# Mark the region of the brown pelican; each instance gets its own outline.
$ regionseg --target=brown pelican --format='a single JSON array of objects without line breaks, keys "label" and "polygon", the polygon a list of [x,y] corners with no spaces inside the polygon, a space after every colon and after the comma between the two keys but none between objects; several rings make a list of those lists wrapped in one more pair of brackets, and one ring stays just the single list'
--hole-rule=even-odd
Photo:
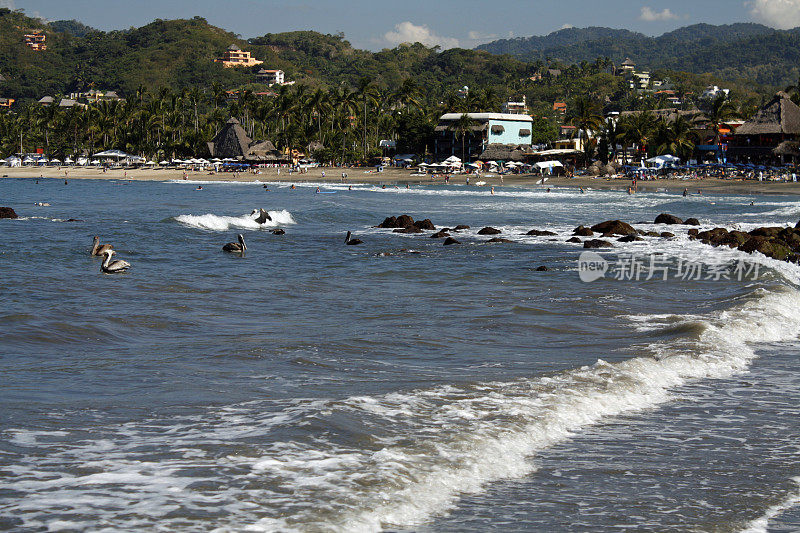
[{"label": "brown pelican", "polygon": [[224,245],[222,249],[227,252],[236,253],[241,253],[247,250],[244,239],[242,234],[238,234],[238,242],[230,242]]},{"label": "brown pelican", "polygon": [[355,238],[355,239],[351,238],[351,233],[352,232],[348,231],[346,237],[345,244],[348,245],[358,245],[363,243],[363,241],[359,239]]},{"label": "brown pelican", "polygon": [[105,244],[101,245],[99,243],[99,236],[94,236],[93,245],[91,252],[91,256],[99,256],[104,254],[108,250],[112,250],[113,246],[109,244]]},{"label": "brown pelican", "polygon": [[111,257],[115,254],[114,250],[109,249],[102,252],[105,258],[101,266],[101,271],[104,273],[120,273],[126,271],[131,265],[127,262],[123,260],[119,260],[111,261]]},{"label": "brown pelican", "polygon": [[254,209],[251,215],[257,215],[255,221],[259,224],[263,224],[267,221],[273,221],[268,213],[268,212],[263,209],[256,210]]}]

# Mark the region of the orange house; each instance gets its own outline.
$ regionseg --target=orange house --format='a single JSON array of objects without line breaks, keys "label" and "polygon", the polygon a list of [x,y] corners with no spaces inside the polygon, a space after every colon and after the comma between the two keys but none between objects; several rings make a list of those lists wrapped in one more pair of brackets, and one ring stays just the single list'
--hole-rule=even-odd
[{"label": "orange house", "polygon": [[33,50],[38,51],[43,51],[47,49],[47,47],[45,43],[46,39],[46,35],[42,33],[33,33],[24,35],[24,40],[25,44]]},{"label": "orange house", "polygon": [[246,51],[242,51],[239,47],[234,44],[232,44],[225,53],[222,58],[215,59],[215,62],[222,63],[227,68],[243,66],[245,67],[249,67],[261,64],[264,62],[251,57],[251,53]]}]

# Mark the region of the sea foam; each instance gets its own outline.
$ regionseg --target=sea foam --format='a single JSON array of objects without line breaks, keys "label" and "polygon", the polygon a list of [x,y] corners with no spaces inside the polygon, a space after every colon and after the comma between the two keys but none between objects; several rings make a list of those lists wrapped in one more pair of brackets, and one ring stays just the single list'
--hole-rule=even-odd
[{"label": "sea foam", "polygon": [[275,227],[296,224],[290,212],[286,210],[268,211],[272,220],[267,220],[264,224],[259,224],[255,219],[256,215],[250,214],[242,215],[237,217],[216,215],[215,214],[195,215],[187,214],[174,217],[174,220],[186,226],[201,229],[215,231],[225,231],[233,228],[237,228],[255,230]]}]

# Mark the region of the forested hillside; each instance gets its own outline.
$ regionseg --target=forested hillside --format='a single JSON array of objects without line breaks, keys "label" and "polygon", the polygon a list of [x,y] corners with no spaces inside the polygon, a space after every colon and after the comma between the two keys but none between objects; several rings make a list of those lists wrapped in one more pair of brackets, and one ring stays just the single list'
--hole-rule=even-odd
[{"label": "forested hillside", "polygon": [[795,82],[798,76],[800,41],[800,29],[780,31],[754,23],[740,23],[728,25],[699,24],[685,27],[657,37],[649,37],[642,34],[606,28],[564,29],[546,36],[499,40],[477,47],[496,54],[508,54],[528,62],[555,60],[570,63],[606,56],[618,64],[629,57],[644,69],[666,68],[699,74],[709,73],[725,78],[750,80],[767,85],[780,85]]}]

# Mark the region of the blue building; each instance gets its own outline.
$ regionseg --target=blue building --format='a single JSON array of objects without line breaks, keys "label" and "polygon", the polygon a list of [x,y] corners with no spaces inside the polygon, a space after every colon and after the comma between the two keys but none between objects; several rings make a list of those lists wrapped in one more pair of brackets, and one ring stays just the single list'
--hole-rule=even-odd
[{"label": "blue building", "polygon": [[[533,119],[529,115],[517,114],[489,113],[466,113],[471,121],[469,132],[464,137],[463,141],[464,159],[468,160],[479,156],[488,146],[493,144],[515,146],[523,145],[529,147],[531,143],[531,128]],[[436,135],[435,151],[437,155],[451,155],[462,156],[462,140],[456,125],[461,119],[463,115],[459,113],[449,113],[441,116],[435,129]]]}]

